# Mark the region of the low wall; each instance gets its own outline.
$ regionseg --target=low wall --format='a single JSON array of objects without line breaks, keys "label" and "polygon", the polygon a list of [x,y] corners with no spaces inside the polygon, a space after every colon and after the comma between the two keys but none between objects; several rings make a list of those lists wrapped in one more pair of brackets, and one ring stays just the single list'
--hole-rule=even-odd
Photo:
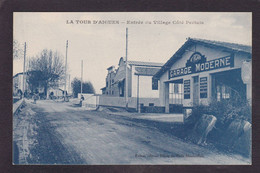
[{"label": "low wall", "polygon": [[14,103],[13,106],[13,115],[15,115],[20,108],[25,102],[23,99],[20,99],[20,100]]},{"label": "low wall", "polygon": [[[119,97],[103,96],[99,96],[99,105],[106,106],[124,107],[126,107],[126,104],[125,97]],[[131,108],[136,108],[137,104],[136,99],[134,99],[130,97],[129,99],[128,97],[128,107]]]},{"label": "low wall", "polygon": [[[99,97],[99,105],[106,106],[124,107],[126,106],[126,104],[125,97],[118,97],[104,96],[102,95],[97,97]],[[143,104],[145,106],[149,106],[149,102],[150,103],[154,104],[154,106],[158,106],[160,105],[159,98],[139,98],[139,104]],[[135,97],[129,97],[128,100],[128,107],[131,108],[137,108],[137,98]]]},{"label": "low wall", "polygon": [[[92,108],[96,108],[99,104],[98,102],[99,96],[92,94],[82,94],[84,98],[84,102],[83,100],[82,105],[83,107]],[[81,97],[81,94],[78,94],[78,99],[82,98]]]}]

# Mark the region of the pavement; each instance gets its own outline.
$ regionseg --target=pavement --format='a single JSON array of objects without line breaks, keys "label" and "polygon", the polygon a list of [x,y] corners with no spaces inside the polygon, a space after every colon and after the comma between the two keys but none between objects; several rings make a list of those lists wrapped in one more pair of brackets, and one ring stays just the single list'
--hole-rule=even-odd
[{"label": "pavement", "polygon": [[184,115],[182,114],[171,114],[153,113],[132,113],[124,112],[110,113],[112,112],[108,113],[111,115],[124,116],[131,116],[132,118],[139,119],[149,120],[153,121],[164,122],[179,123],[183,123],[184,121]]},{"label": "pavement", "polygon": [[[131,164],[152,165],[156,164],[173,165],[177,164],[188,165],[213,165],[234,165],[238,164],[247,165],[252,161],[239,155],[223,153],[219,151],[190,143],[176,137],[169,132],[164,131],[158,126],[164,126],[164,122],[156,115],[134,115],[130,116],[117,114],[117,115],[101,111],[94,111],[84,110],[84,108],[75,106],[72,102],[56,102],[49,100],[38,100],[36,105],[29,101],[19,114],[13,118],[14,127],[13,132],[13,140],[16,147],[14,160],[15,164],[55,164],[62,165],[66,164],[108,165],[120,165]],[[165,115],[166,118],[173,119],[172,115]],[[173,127],[175,123],[170,123]],[[182,116],[176,116],[175,119]]]}]

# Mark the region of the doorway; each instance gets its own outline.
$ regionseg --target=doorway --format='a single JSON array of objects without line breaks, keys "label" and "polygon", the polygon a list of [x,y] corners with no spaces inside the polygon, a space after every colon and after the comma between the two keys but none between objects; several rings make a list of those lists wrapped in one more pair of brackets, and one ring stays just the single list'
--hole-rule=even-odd
[{"label": "doorway", "polygon": [[181,80],[176,80],[169,83],[169,112],[172,113],[182,113],[183,107],[183,79],[179,79]]},{"label": "doorway", "polygon": [[199,103],[199,76],[194,76],[193,79],[193,105],[198,105]]}]

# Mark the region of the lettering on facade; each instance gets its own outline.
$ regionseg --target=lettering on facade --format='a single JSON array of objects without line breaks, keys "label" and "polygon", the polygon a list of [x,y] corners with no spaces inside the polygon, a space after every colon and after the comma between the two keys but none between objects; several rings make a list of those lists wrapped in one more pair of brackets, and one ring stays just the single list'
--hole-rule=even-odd
[{"label": "lettering on facade", "polygon": [[177,69],[169,70],[169,79],[173,78],[190,74],[196,73],[213,70],[226,67],[233,67],[234,65],[234,59],[232,55],[224,57],[223,57],[209,61],[206,61],[206,58],[199,53],[194,53],[188,61],[187,60],[186,67],[179,68]]}]

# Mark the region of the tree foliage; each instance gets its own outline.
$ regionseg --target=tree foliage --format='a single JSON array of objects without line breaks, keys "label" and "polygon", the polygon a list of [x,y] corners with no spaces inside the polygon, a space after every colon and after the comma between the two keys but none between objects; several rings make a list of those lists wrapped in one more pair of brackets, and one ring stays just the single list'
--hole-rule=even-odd
[{"label": "tree foliage", "polygon": [[[78,93],[80,93],[81,91],[81,81],[79,79],[75,78],[74,78],[71,84],[73,92],[73,96],[76,97],[77,97]],[[94,88],[91,82],[87,81],[89,82],[83,82],[82,85],[82,92],[84,93],[94,94],[95,92]]]},{"label": "tree foliage", "polygon": [[65,77],[65,69],[63,61],[62,55],[57,52],[58,51],[54,52],[51,50],[44,49],[38,56],[34,57],[30,60],[29,61],[28,82],[31,86],[32,88],[39,87],[43,87],[44,89],[44,93],[46,96],[47,92],[47,89],[50,87],[58,86],[58,85]]}]

